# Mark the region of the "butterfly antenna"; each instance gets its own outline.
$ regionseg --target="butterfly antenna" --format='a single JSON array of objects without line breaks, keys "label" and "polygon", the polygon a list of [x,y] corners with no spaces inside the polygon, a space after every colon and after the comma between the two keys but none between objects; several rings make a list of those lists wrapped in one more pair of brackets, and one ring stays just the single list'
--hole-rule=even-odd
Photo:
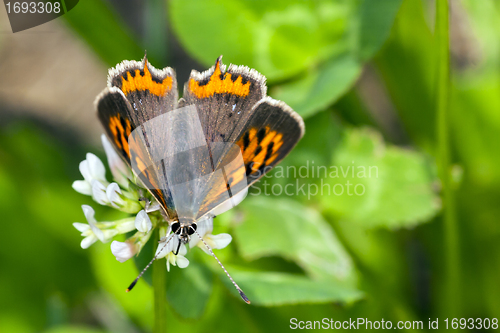
[{"label": "butterfly antenna", "polygon": [[170,241],[174,235],[175,234],[171,234],[161,249],[157,253],[144,269],[141,272],[136,278],[130,285],[126,290],[126,292],[127,292],[131,291],[138,281],[146,271],[152,264],[157,258],[159,254],[160,254]]},{"label": "butterfly antenna", "polygon": [[216,259],[218,263],[224,271],[235,287],[239,293],[241,297],[247,304],[251,303],[245,294],[235,281],[233,279],[227,271],[224,266],[218,258],[214,253],[211,248],[195,229],[194,231],[204,244],[212,256]]}]

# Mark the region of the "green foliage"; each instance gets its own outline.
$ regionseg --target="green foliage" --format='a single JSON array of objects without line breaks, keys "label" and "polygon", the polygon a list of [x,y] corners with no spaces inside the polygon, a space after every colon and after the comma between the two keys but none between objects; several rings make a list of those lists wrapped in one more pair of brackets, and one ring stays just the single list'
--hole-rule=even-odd
[{"label": "green foliage", "polygon": [[294,81],[277,86],[271,91],[272,96],[280,100],[286,100],[288,104],[292,107],[304,118],[311,116],[317,112],[325,109],[335,101],[350,88],[358,77],[361,71],[361,66],[354,58],[348,55],[344,55],[327,62],[322,65],[316,70],[311,70],[307,75]]},{"label": "green foliage", "polygon": [[[219,55],[223,54],[233,63],[246,65],[265,73],[269,80],[283,79],[295,75],[335,53],[346,48],[346,35],[352,11],[355,11],[354,2],[346,1],[319,1],[315,2],[301,1],[271,1],[257,0],[218,1],[191,0],[187,1],[170,1],[170,15],[175,32],[187,50],[205,65],[212,65]],[[194,12],[192,8],[199,9]]]},{"label": "green foliage", "polygon": [[386,0],[378,1],[362,0],[359,10],[359,41],[357,53],[360,60],[365,61],[372,57],[382,45],[389,35],[390,30],[397,12],[403,0]]},{"label": "green foliage", "polygon": [[266,256],[280,256],[288,260],[293,261],[305,271],[311,278],[320,279],[329,279],[329,283],[341,285],[345,287],[352,286],[355,279],[351,260],[329,225],[317,210],[308,207],[289,199],[274,199],[258,197],[247,199],[242,208],[245,219],[244,223],[235,228],[235,235],[238,241],[240,254],[247,260],[253,260]]},{"label": "green foliage", "polygon": [[439,208],[439,199],[433,190],[432,185],[434,179],[430,164],[424,156],[416,152],[392,146],[386,146],[379,135],[374,131],[359,129],[361,130],[347,130],[341,144],[337,147],[329,170],[330,180],[324,183],[331,185],[332,195],[322,195],[323,207],[337,215],[340,219],[352,222],[356,222],[366,227],[384,226],[389,228],[410,227],[427,220],[434,216]]},{"label": "green foliage", "polygon": [[[269,306],[277,306],[289,304],[308,303],[328,303],[335,302],[350,303],[361,298],[362,293],[351,288],[347,288],[338,284],[331,280],[324,280],[316,281],[300,276],[285,273],[263,272],[247,272],[231,269],[233,278],[236,279],[254,305]],[[223,280],[228,288],[234,289],[230,281]],[[238,294],[235,290],[234,295]]]},{"label": "green foliage", "polygon": [[[500,129],[499,10],[494,0],[460,2],[457,21],[467,26],[467,34],[452,30],[449,120],[442,124],[450,133],[450,172],[464,171],[458,182],[442,183],[436,178],[436,51],[433,10],[425,0],[366,0],[348,1],[180,0],[148,2],[147,39],[132,35],[132,28],[107,1],[82,1],[63,18],[69,27],[110,67],[125,59],[141,59],[147,46],[148,56],[160,62],[170,58],[172,67],[182,64],[170,55],[172,39],[179,41],[184,53],[208,67],[223,53],[224,61],[257,69],[268,78],[269,95],[286,102],[305,118],[306,134],[289,156],[271,173],[254,186],[243,204],[216,218],[214,233],[227,232],[235,237],[230,247],[215,252],[253,303],[246,306],[215,260],[197,249],[188,251],[189,268],[172,267],[167,275],[165,320],[168,330],[201,332],[280,331],[288,328],[290,317],[306,320],[365,318],[372,320],[422,320],[425,324],[429,317],[497,317],[500,309],[500,270],[499,223],[500,148],[497,137]],[[0,331],[57,333],[148,332],[153,329],[154,304],[151,272],[147,272],[130,294],[125,289],[152,257],[154,245],[151,241],[134,261],[117,262],[106,244],[96,244],[86,251],[79,248],[80,236],[70,223],[84,221],[81,204],[93,205],[98,220],[114,219],[112,213],[71,189],[71,181],[81,178],[77,168],[86,151],[99,152],[99,148],[84,149],[71,135],[24,123],[12,122],[0,132],[0,201],[4,236],[0,246],[0,257],[3,269],[0,275],[0,299],[9,306],[0,313]],[[443,188],[456,199],[456,207],[445,206],[456,214],[458,245],[446,251],[443,242],[448,236],[439,212],[442,204],[439,193]],[[443,270],[450,255],[458,258],[457,279],[461,284],[453,298],[443,292],[450,281]],[[367,64],[374,80],[355,85]],[[292,195],[283,192],[287,185],[296,192]],[[461,301],[452,314],[449,304]],[[382,105],[384,113],[379,113],[373,105]],[[295,191],[302,185],[306,192]]]},{"label": "green foliage", "polygon": [[167,298],[171,306],[178,314],[184,318],[199,318],[203,313],[213,288],[213,276],[209,270],[205,265],[195,262],[191,262],[189,267],[193,269],[182,271],[179,269],[172,268],[167,280]]},{"label": "green foliage", "polygon": [[[240,0],[228,2],[222,1],[191,0],[187,1],[175,0],[170,2],[171,17],[174,30],[186,49],[201,62],[210,66],[220,54],[224,54],[229,61],[236,64],[244,64],[263,73],[270,82],[283,79],[296,78],[293,81],[276,86],[272,91],[272,96],[284,100],[304,117],[326,109],[352,86],[361,73],[362,63],[372,57],[387,37],[401,0],[365,1],[268,1]],[[201,9],[193,13],[192,7]],[[199,22],[194,26],[193,21]]]},{"label": "green foliage", "polygon": [[[10,274],[0,274],[0,293],[2,301],[9,305],[0,316],[0,326],[4,323],[14,331],[34,331],[48,323],[43,310],[47,303],[47,298],[64,294],[63,307],[76,306],[93,281],[88,260],[79,249],[79,238],[72,230],[71,222],[77,221],[80,217],[79,205],[87,202],[67,187],[69,180],[77,174],[72,170],[73,166],[64,156],[72,156],[71,151],[58,145],[56,140],[40,135],[42,131],[34,127],[11,124],[8,130],[3,129],[0,135],[0,205],[2,216],[4,237],[0,247],[3,271]],[[26,322],[24,316],[31,318]],[[77,290],[73,285],[80,285]]]}]

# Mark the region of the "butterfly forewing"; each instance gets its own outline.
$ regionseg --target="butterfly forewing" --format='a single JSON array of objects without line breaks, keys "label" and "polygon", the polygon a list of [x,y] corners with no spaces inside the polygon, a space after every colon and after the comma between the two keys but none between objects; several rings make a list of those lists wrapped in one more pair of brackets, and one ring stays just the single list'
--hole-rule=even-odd
[{"label": "butterfly forewing", "polygon": [[[96,99],[96,107],[99,118],[105,129],[107,135],[114,147],[127,164],[132,167],[129,139],[130,134],[140,125],[160,115],[174,110],[177,106],[178,94],[175,73],[170,67],[159,71],[149,64],[146,58],[141,61],[124,61],[108,71],[108,86]],[[140,179],[162,206],[169,219],[175,219],[176,213],[168,191],[160,190],[165,187],[156,176],[156,172],[150,168],[146,168],[142,171]],[[139,165],[148,165],[149,155],[147,151],[137,151],[134,156],[134,164]]]},{"label": "butterfly forewing", "polygon": [[203,73],[192,71],[191,75],[184,87],[184,93],[183,98],[190,104],[195,104],[199,113],[200,120],[203,125],[207,142],[236,142],[236,137],[246,124],[254,105],[266,95],[265,77],[256,71],[245,66],[230,65],[226,72],[226,66],[222,64],[220,56],[215,65]]},{"label": "butterfly forewing", "polygon": [[178,100],[178,94],[177,83],[174,70],[169,67],[160,70],[153,67],[144,56],[143,61],[123,61],[114,68],[110,69],[108,76],[108,87],[115,87],[121,90],[126,97],[132,107],[133,112],[128,115],[129,120],[136,126],[156,117],[162,114],[176,109]]}]

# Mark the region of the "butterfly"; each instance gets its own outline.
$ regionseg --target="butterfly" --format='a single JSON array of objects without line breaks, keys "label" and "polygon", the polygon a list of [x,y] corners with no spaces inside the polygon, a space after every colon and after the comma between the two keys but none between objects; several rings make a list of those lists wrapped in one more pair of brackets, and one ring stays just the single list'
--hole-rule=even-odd
[{"label": "butterfly", "polygon": [[[110,141],[123,160],[131,167],[137,177],[159,203],[163,216],[170,226],[174,236],[179,238],[179,244],[188,242],[197,229],[197,222],[204,218],[217,215],[239,203],[245,196],[249,187],[281,161],[293,148],[304,134],[305,128],[302,118],[285,103],[267,96],[266,78],[255,70],[245,66],[223,65],[221,55],[213,66],[204,72],[193,70],[184,86],[183,97],[179,98],[175,73],[172,68],[157,69],[151,65],[145,56],[141,61],[124,61],[109,70],[107,86],[97,98],[95,104],[98,116]],[[249,301],[228,273],[229,277],[244,299]],[[224,268],[210,248],[210,252]]]}]

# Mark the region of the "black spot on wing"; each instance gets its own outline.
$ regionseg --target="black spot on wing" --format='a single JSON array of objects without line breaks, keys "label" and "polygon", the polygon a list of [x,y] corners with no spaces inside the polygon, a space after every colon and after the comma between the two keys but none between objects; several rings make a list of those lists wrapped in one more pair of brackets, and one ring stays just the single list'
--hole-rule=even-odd
[{"label": "black spot on wing", "polygon": [[162,84],[163,80],[160,79],[156,77],[152,76],[152,81],[156,82],[154,83]]},{"label": "black spot on wing", "polygon": [[260,144],[265,136],[266,132],[265,128],[261,128],[258,132],[257,135],[258,143]]},{"label": "black spot on wing", "polygon": [[120,122],[124,130],[126,130],[127,126],[127,124],[124,118],[120,116],[119,115]]},{"label": "black spot on wing", "polygon": [[243,137],[243,141],[244,149],[247,149],[250,143],[249,134],[248,130],[247,133],[246,131]]},{"label": "black spot on wing", "polygon": [[275,142],[269,142],[271,143],[267,146],[266,157],[265,155],[265,160],[267,160],[271,157],[273,149],[274,143]]},{"label": "black spot on wing", "polygon": [[246,172],[246,176],[249,176],[252,172],[252,165],[253,163],[254,162],[250,163],[245,166]]},{"label": "black spot on wing", "polygon": [[255,155],[258,155],[262,150],[262,146],[259,145],[256,149],[255,151]]}]

